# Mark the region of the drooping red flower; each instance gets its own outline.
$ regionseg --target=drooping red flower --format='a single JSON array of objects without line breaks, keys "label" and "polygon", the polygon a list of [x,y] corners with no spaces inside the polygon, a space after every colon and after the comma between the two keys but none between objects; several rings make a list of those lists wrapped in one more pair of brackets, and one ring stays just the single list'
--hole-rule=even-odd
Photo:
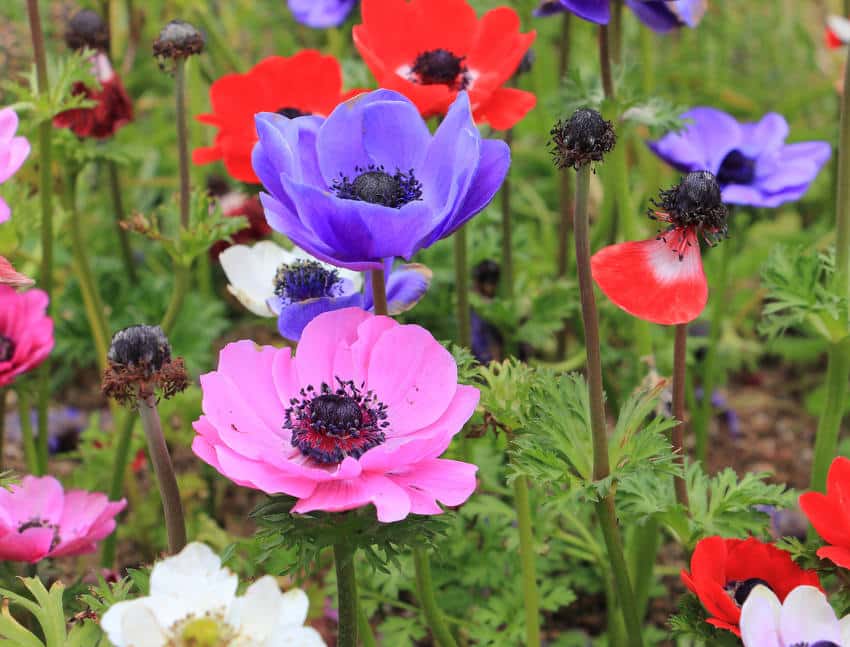
[{"label": "drooping red flower", "polygon": [[815,492],[808,492],[801,495],[799,499],[800,506],[814,528],[829,546],[822,547],[817,553],[819,557],[829,560],[843,568],[850,568],[850,460],[844,457],[837,457],[832,463],[828,473],[826,494]]},{"label": "drooping red flower", "polygon": [[821,589],[817,572],[803,570],[793,562],[789,553],[752,537],[745,540],[713,536],[701,540],[697,545],[692,556],[690,573],[682,570],[680,575],[687,588],[698,597],[709,614],[708,623],[740,636],[739,624],[742,606],[752,589],[758,585],[766,586],[782,601],[796,586],[809,585]]},{"label": "drooping red flower", "polygon": [[726,234],[726,207],[722,204],[719,186],[711,173],[701,171],[690,173],[673,189],[663,191],[651,214],[652,218],[665,224],[665,228],[654,238],[642,241],[631,241],[605,247],[591,258],[592,276],[602,291],[618,306],[634,316],[659,324],[672,325],[690,322],[701,314],[707,302],[708,286],[702,264],[699,241],[701,237],[711,244]]},{"label": "drooping red flower", "polygon": [[266,220],[264,211],[258,196],[249,196],[232,190],[218,198],[223,214],[228,217],[245,216],[248,221],[248,226],[240,230],[231,236],[233,243],[223,240],[218,241],[212,245],[209,252],[212,259],[217,259],[219,254],[233,244],[247,244],[261,240],[269,236],[272,231]]},{"label": "drooping red flower", "polygon": [[98,51],[92,59],[94,74],[100,84],[99,88],[91,87],[81,82],[76,82],[72,88],[72,95],[81,95],[97,104],[93,107],[79,108],[64,111],[56,115],[53,120],[54,127],[69,128],[80,138],[104,139],[113,136],[115,132],[133,119],[133,107],[120,79],[112,67],[108,57],[104,52]]},{"label": "drooping red flower", "polygon": [[475,122],[488,124],[497,129],[509,129],[537,104],[535,94],[504,86],[516,71],[524,55],[535,39],[537,33],[520,34],[520,21],[516,11],[507,7],[500,7],[488,12],[479,20],[473,7],[465,0],[362,0],[363,23],[354,27],[353,38],[357,48],[382,88],[392,89],[405,95],[416,105],[423,117],[444,115],[462,89],[468,92]]},{"label": "drooping red flower", "polygon": [[214,113],[197,115],[197,120],[215,126],[219,129],[212,146],[194,149],[193,163],[202,164],[222,160],[228,172],[234,179],[255,184],[260,183],[251,165],[251,151],[258,138],[255,130],[254,115],[260,112],[276,112],[290,118],[308,115],[327,116],[338,104],[363,90],[354,90],[344,93],[341,66],[333,56],[326,56],[315,50],[303,50],[291,57],[272,56],[265,59],[244,74],[228,74],[215,81],[210,88],[210,99]]}]

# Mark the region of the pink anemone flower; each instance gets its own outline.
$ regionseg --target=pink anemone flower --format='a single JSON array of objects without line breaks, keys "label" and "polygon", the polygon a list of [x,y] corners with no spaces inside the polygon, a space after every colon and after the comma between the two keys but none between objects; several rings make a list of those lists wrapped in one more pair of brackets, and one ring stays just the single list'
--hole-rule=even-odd
[{"label": "pink anemone flower", "polygon": [[12,485],[9,490],[0,489],[0,560],[17,561],[35,563],[45,558],[79,555],[94,552],[98,542],[113,532],[116,526],[115,517],[126,505],[126,501],[110,502],[105,494],[76,490],[64,491],[62,485],[55,478],[48,476],[40,477],[26,476],[20,485]]},{"label": "pink anemone flower", "polygon": [[[0,109],[0,185],[16,173],[30,153],[30,144],[25,137],[15,135],[18,125],[18,117],[14,110],[10,108]],[[0,223],[7,221],[10,217],[10,208],[4,200],[0,197]]]},{"label": "pink anemone flower", "polygon": [[443,512],[437,502],[454,507],[466,501],[476,487],[476,465],[438,458],[475,410],[480,395],[476,388],[458,384],[456,361],[422,326],[400,324],[386,316],[376,316],[355,307],[321,314],[305,327],[294,357],[289,348],[257,347],[248,340],[230,344],[221,351],[218,369],[201,377],[203,415],[195,424],[194,453],[236,483],[272,494],[283,493],[299,498],[291,512],[344,511],[374,504],[380,522],[395,522],[412,514],[431,515]]},{"label": "pink anemone flower", "polygon": [[20,293],[8,285],[0,285],[0,387],[10,384],[17,376],[34,368],[46,359],[54,345],[52,320],[46,313],[48,298],[44,291],[35,289]]}]

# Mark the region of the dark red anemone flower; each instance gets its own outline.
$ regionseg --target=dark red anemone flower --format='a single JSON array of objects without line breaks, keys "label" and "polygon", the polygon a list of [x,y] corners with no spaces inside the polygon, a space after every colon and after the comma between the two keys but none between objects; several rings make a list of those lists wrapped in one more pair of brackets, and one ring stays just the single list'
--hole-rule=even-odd
[{"label": "dark red anemone flower", "polygon": [[290,118],[307,115],[327,116],[338,104],[363,90],[353,90],[343,94],[342,68],[336,59],[314,50],[303,50],[291,57],[272,56],[265,59],[244,74],[228,74],[215,81],[210,88],[210,99],[214,113],[197,115],[197,120],[219,128],[212,146],[194,149],[193,160],[197,165],[223,160],[228,173],[235,179],[254,184],[261,183],[251,166],[251,151],[258,138],[255,130],[254,115],[260,112],[276,112]]},{"label": "dark red anemone flower", "polygon": [[535,32],[520,34],[520,21],[516,11],[507,7],[500,7],[488,12],[479,20],[475,11],[466,0],[362,0],[363,24],[353,27],[355,45],[382,88],[392,89],[405,95],[416,105],[423,117],[444,115],[461,89],[468,92],[476,122],[489,124],[495,129],[508,129],[515,125],[536,103],[535,94],[503,86],[513,75],[536,36]]},{"label": "dark red anemone flower", "polygon": [[217,259],[220,253],[233,244],[246,244],[261,240],[269,236],[272,231],[266,220],[264,210],[257,195],[249,196],[232,190],[220,196],[218,200],[224,215],[229,217],[244,216],[248,219],[248,226],[238,231],[231,236],[233,243],[223,240],[218,241],[211,246],[209,252],[212,259]]},{"label": "dark red anemone flower", "polygon": [[649,215],[666,226],[656,237],[648,240],[626,242],[603,248],[591,258],[592,275],[601,290],[619,307],[636,317],[660,324],[671,325],[687,323],[699,316],[707,303],[708,287],[701,260],[699,238],[712,245],[726,235],[727,208],[722,204],[719,186],[711,172],[690,172],[676,187],[662,192]]},{"label": "dark red anemone flower", "polygon": [[843,568],[850,568],[850,460],[844,457],[837,457],[832,463],[828,473],[826,493],[808,492],[801,495],[799,499],[800,506],[814,528],[829,546],[821,547],[816,554],[820,557],[826,559]]},{"label": "dark red anemone flower", "polygon": [[706,622],[719,628],[728,630],[740,636],[739,624],[742,606],[755,585],[764,585],[771,589],[781,602],[796,586],[807,585],[821,588],[817,572],[804,570],[795,564],[789,553],[752,537],[745,540],[713,536],[701,540],[697,545],[692,556],[690,573],[682,570],[680,575],[687,588],[698,597],[710,616]]},{"label": "dark red anemone flower", "polygon": [[100,88],[91,87],[81,82],[76,82],[72,87],[72,95],[82,96],[96,103],[93,107],[77,108],[58,113],[53,120],[54,127],[71,129],[79,138],[105,139],[113,136],[115,132],[133,119],[133,107],[120,79],[113,69],[107,55],[102,51],[98,51],[92,59],[94,74],[100,85]]}]

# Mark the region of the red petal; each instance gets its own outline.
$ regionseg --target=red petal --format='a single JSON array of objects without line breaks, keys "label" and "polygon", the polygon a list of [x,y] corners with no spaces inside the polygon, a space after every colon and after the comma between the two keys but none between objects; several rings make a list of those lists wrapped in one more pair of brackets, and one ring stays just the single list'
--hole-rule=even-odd
[{"label": "red petal", "polygon": [[217,146],[213,146],[209,147],[200,147],[193,150],[192,155],[192,160],[194,164],[199,165],[211,163],[220,160],[222,157],[221,149]]},{"label": "red petal", "polygon": [[845,514],[839,502],[834,498],[815,492],[806,492],[799,497],[799,504],[809,521],[821,537],[830,544],[850,547],[850,533]]},{"label": "red petal", "polygon": [[838,566],[846,569],[850,569],[850,549],[832,546],[830,546],[820,548],[817,552],[818,557],[829,560]]},{"label": "red petal", "polygon": [[[653,239],[639,242],[627,242],[604,248],[592,257],[592,274],[600,289],[617,305],[634,316],[659,324],[672,325],[690,322],[700,315],[707,303],[708,287],[702,265],[698,241],[691,232],[673,231],[665,234],[666,241]],[[674,249],[685,243],[681,257]]]},{"label": "red petal", "polygon": [[827,27],[825,30],[824,38],[826,46],[832,49],[836,49],[844,47],[845,43],[830,29]]},{"label": "red petal", "polygon": [[483,21],[479,22],[475,10],[467,0],[412,0],[411,5],[420,15],[418,26],[424,51],[440,48],[446,49],[458,56],[469,55]]},{"label": "red petal", "polygon": [[[476,123],[489,123],[495,130],[507,130],[517,124],[536,104],[536,97],[533,93],[513,88],[499,88],[490,95],[488,100],[475,111],[474,116]],[[475,100],[475,93],[473,89],[471,99]]]},{"label": "red petal", "polygon": [[363,0],[361,9],[362,24],[354,27],[355,44],[362,54],[361,46],[371,50],[389,69],[395,69],[399,64],[406,63],[410,64],[415,56],[423,50],[423,42],[420,35],[419,22],[419,10],[405,0]]}]

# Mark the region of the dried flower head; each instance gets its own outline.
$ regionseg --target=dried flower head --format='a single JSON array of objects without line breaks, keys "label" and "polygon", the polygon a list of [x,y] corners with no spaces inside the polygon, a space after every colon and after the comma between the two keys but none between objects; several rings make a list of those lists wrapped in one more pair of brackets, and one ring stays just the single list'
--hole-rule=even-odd
[{"label": "dried flower head", "polygon": [[87,48],[104,51],[109,51],[109,29],[107,24],[97,12],[90,10],[80,10],[69,20],[65,34],[65,42],[70,49],[77,50]]},{"label": "dried flower head", "polygon": [[108,366],[104,373],[101,391],[106,395],[129,407],[134,407],[138,398],[145,398],[158,393],[167,399],[187,388],[188,378],[182,358],[172,359],[170,345],[166,336],[159,326],[135,325],[116,332],[112,339],[108,355]]},{"label": "dried flower head", "polygon": [[586,108],[580,108],[565,122],[559,120],[550,132],[551,138],[550,142],[552,156],[557,167],[563,169],[571,167],[577,170],[581,167],[592,162],[599,162],[603,160],[604,155],[612,150],[616,142],[616,136],[612,122],[604,120],[598,111]]},{"label": "dried flower head", "polygon": [[202,52],[205,44],[205,37],[200,31],[188,22],[177,20],[173,20],[163,27],[158,37],[153,44],[153,53],[164,70],[167,61],[175,61],[179,59],[184,59]]},{"label": "dried flower head", "polygon": [[727,236],[727,223],[728,209],[722,201],[721,191],[715,176],[707,171],[694,171],[684,176],[677,185],[669,189],[660,191],[658,199],[652,201],[652,207],[648,211],[649,217],[665,224],[665,231],[689,229],[706,241],[711,246]]}]

